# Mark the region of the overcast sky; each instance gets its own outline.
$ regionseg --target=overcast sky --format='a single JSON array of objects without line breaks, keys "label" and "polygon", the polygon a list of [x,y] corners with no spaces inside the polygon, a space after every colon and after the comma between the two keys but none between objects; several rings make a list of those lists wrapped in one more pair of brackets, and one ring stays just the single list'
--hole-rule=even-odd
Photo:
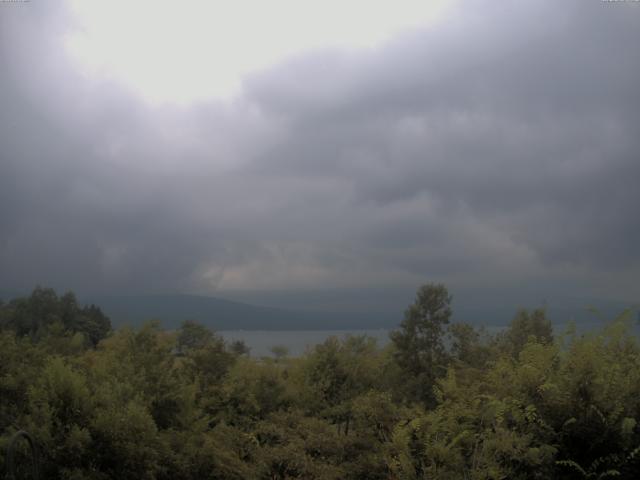
[{"label": "overcast sky", "polygon": [[424,281],[442,281],[457,291],[501,291],[604,298],[635,302],[640,298],[640,3],[585,0],[502,2],[367,2],[316,2],[309,5],[280,0],[256,12],[254,2],[144,2],[133,8],[130,3],[102,2],[112,7],[32,0],[27,3],[0,3],[0,290],[30,289],[36,284],[93,293],[184,292],[234,297],[240,292],[273,291],[275,296],[333,290],[358,291],[357,301],[366,303],[383,290],[413,290]]}]

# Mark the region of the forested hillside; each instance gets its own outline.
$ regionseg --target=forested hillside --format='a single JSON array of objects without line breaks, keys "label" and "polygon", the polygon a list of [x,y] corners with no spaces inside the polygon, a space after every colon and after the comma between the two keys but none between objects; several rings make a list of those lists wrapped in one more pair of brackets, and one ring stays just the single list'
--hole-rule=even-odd
[{"label": "forested hillside", "polygon": [[[165,331],[152,321],[137,329],[113,329],[98,306],[80,307],[72,293],[58,297],[52,290],[37,288],[30,297],[0,304],[0,445],[4,450],[15,432],[24,429],[33,436],[40,452],[41,478],[96,479],[549,479],[638,478],[640,471],[640,344],[632,332],[632,315],[625,313],[587,334],[554,331],[543,310],[515,312],[510,326],[495,336],[466,324],[451,322],[451,298],[445,286],[430,284],[421,287],[386,348],[380,348],[368,337],[331,338],[300,357],[288,358],[285,351],[274,349],[274,358],[252,358],[241,343],[230,344],[197,322],[184,322],[176,332]],[[2,455],[0,471],[3,479],[8,468]]]}]

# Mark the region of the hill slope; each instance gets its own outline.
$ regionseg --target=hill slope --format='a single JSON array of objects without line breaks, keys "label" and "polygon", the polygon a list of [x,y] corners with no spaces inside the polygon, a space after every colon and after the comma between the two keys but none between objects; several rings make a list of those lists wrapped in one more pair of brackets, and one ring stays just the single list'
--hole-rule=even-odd
[{"label": "hill slope", "polygon": [[390,321],[367,314],[336,312],[308,312],[258,306],[211,297],[175,294],[171,295],[104,296],[80,298],[83,303],[95,303],[110,317],[114,326],[127,325],[138,325],[149,319],[159,319],[165,328],[176,328],[184,320],[188,319],[197,321],[215,330],[295,330],[318,329],[379,328],[389,326]]}]

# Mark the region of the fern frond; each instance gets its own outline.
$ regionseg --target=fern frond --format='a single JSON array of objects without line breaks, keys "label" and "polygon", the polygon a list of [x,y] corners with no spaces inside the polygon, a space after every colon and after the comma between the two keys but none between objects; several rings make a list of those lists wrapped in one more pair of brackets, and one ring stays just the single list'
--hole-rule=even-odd
[{"label": "fern frond", "polygon": [[621,474],[618,470],[610,469],[612,470],[608,470],[600,474],[597,478],[600,479],[611,477],[616,477],[621,475]]},{"label": "fern frond", "polygon": [[560,460],[555,462],[556,464],[557,465],[562,466],[573,469],[574,470],[580,473],[584,478],[588,478],[588,475],[586,471],[576,462],[572,460]]}]

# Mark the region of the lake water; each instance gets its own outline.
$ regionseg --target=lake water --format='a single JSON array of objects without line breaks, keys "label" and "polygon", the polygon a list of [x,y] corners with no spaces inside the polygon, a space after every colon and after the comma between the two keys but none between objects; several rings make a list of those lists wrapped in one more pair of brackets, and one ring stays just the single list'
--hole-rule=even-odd
[{"label": "lake water", "polygon": [[[316,345],[321,343],[331,336],[342,338],[348,335],[366,335],[375,338],[379,347],[384,347],[389,341],[390,329],[364,329],[360,330],[298,330],[269,331],[247,330],[236,330],[218,331],[227,341],[242,340],[251,349],[249,354],[253,357],[272,356],[270,349],[275,346],[283,346],[287,348],[291,356],[298,356],[304,353],[307,348],[312,348]],[[598,331],[604,324],[584,323],[576,326],[578,334],[590,331]],[[565,331],[567,324],[557,323],[554,326],[554,335],[559,336]],[[492,325],[484,327],[490,335],[496,334],[505,327]],[[640,336],[640,321],[634,327],[635,334]]]},{"label": "lake water", "polygon": [[250,353],[252,357],[272,356],[270,349],[274,346],[283,346],[287,348],[291,356],[297,356],[303,354],[305,350],[323,342],[331,336],[342,338],[348,335],[366,335],[375,338],[379,346],[384,346],[389,340],[389,329],[377,329],[373,330],[307,330],[295,331],[291,330],[281,331],[256,331],[252,330],[218,331],[227,341],[242,340],[251,349]]}]

